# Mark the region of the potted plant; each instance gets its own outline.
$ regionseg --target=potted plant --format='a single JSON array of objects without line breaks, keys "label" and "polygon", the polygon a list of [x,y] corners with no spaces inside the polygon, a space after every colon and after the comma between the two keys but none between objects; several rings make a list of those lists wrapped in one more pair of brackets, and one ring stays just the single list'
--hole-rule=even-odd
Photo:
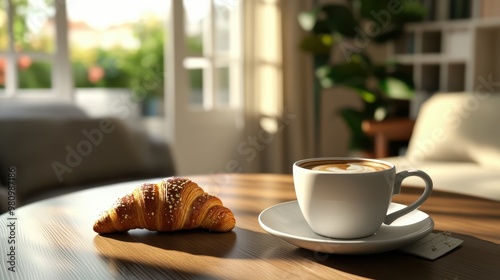
[{"label": "potted plant", "polygon": [[315,7],[311,10],[300,13],[298,19],[302,28],[309,33],[300,42],[301,49],[313,55],[315,76],[314,94],[316,117],[316,126],[318,122],[320,98],[322,89],[340,86],[352,89],[358,94],[363,103],[361,110],[353,108],[343,108],[339,112],[351,131],[350,150],[364,151],[371,148],[371,140],[363,132],[361,126],[362,121],[366,119],[382,120],[392,116],[396,111],[396,104],[400,104],[400,100],[408,100],[412,98],[414,93],[414,88],[411,74],[404,71],[403,66],[390,62],[375,64],[366,51],[371,44],[382,44],[398,38],[402,33],[405,24],[410,22],[421,21],[425,14],[425,9],[418,1],[392,0],[381,0],[377,1],[363,0],[346,0],[345,4],[329,3]]}]

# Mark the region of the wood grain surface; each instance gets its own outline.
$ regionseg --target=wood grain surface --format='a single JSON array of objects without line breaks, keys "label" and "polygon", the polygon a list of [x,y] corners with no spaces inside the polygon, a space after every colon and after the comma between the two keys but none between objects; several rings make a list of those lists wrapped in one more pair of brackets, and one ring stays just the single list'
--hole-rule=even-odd
[{"label": "wood grain surface", "polygon": [[[461,247],[434,261],[426,260],[397,251],[370,255],[329,255],[298,248],[267,233],[259,226],[257,218],[261,211],[270,206],[295,199],[291,175],[259,174],[227,174],[223,175],[185,176],[196,182],[207,191],[220,197],[226,206],[233,210],[237,221],[235,230],[228,233],[212,233],[200,230],[160,233],[143,230],[132,230],[127,233],[99,235],[92,231],[92,226],[100,212],[106,209],[118,198],[129,192],[141,182],[134,182],[105,186],[53,198],[16,209],[14,217],[4,213],[0,218],[0,244],[2,259],[0,270],[0,279],[335,279],[339,278],[356,279],[498,279],[500,272],[500,202],[435,191],[427,202],[420,208],[434,219],[437,232],[450,231],[453,237],[465,240]],[[402,194],[394,198],[395,202],[409,204],[420,194],[421,189],[405,187]],[[9,260],[12,244],[15,252],[15,273],[9,270]],[[13,221],[16,225],[13,233],[8,227]],[[7,243],[12,235],[16,244]],[[156,183],[159,179],[141,180]]]}]

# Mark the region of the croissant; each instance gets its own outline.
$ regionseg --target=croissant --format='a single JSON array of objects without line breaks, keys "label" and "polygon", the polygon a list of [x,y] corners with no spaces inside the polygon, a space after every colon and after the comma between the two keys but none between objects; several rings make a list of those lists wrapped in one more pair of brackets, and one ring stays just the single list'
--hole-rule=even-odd
[{"label": "croissant", "polygon": [[218,232],[224,232],[231,231],[235,225],[235,218],[230,209],[226,208],[218,197],[207,193],[193,181],[183,178],[170,177],[162,180],[158,184],[146,183],[136,188],[133,192],[117,200],[110,209],[102,213],[100,217],[93,226],[93,230],[98,233],[124,232],[131,229],[142,228],[154,231],[171,231],[200,228]]}]

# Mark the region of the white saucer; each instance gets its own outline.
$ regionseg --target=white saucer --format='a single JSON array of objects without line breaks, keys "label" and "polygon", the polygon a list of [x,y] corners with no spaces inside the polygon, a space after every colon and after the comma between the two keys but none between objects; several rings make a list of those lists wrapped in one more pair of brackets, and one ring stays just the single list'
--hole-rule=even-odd
[{"label": "white saucer", "polygon": [[[262,228],[271,234],[299,247],[323,253],[342,254],[367,254],[384,252],[400,248],[410,244],[428,235],[434,229],[434,222],[427,214],[419,210],[415,210],[397,220],[390,225],[384,225],[373,235],[364,238],[354,239],[335,239],[322,236],[313,232],[303,217],[297,201],[292,201],[273,206],[266,209],[259,215],[259,222]],[[387,213],[392,213],[406,206],[392,202]]]}]

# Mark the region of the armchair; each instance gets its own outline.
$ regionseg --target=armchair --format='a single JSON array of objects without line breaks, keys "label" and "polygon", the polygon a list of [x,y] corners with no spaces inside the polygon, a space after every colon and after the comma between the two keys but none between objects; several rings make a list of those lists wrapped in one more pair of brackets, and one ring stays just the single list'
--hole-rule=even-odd
[{"label": "armchair", "polygon": [[[395,164],[398,170],[414,168],[427,172],[432,178],[436,189],[491,199],[500,200],[500,124],[500,94],[475,92],[473,93],[443,93],[435,94],[423,104],[416,121],[406,155],[399,157],[389,157],[383,159]],[[410,185],[419,186],[424,184],[417,178],[408,178],[404,183]]]}]

